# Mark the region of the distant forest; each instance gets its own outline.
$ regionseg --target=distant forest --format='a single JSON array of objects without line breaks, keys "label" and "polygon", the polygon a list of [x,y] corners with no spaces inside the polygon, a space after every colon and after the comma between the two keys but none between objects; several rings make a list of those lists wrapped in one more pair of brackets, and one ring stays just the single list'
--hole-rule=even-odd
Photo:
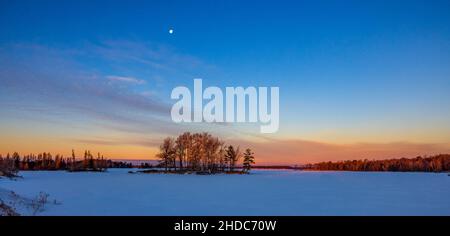
[{"label": "distant forest", "polygon": [[[159,164],[155,166],[143,163],[139,166],[134,166],[130,163],[121,161],[114,161],[104,158],[99,152],[95,158],[90,151],[84,151],[84,158],[76,158],[74,150],[70,158],[58,154],[53,157],[51,153],[31,154],[20,156],[17,152],[4,156],[0,155],[0,176],[15,177],[19,170],[64,170],[73,172],[80,171],[104,171],[108,168],[131,168],[135,167],[146,169],[159,168],[154,172],[162,172],[158,169],[163,169],[163,172],[173,172],[180,173],[191,172],[208,173],[233,172],[248,173],[251,168],[264,169],[322,170],[339,171],[370,171],[415,172],[450,172],[450,154],[443,154],[427,157],[423,157],[380,160],[350,160],[334,162],[323,162],[298,166],[253,166],[254,162],[253,152],[248,148],[243,154],[239,149],[230,145],[226,146],[223,142],[207,133],[197,134],[184,133],[176,138],[166,138],[160,146],[160,152],[156,155],[159,159]],[[242,164],[237,163],[242,158]]]},{"label": "distant forest", "polygon": [[[151,173],[186,173],[190,172],[200,174],[225,173],[248,173],[255,162],[254,153],[248,148],[242,153],[239,147],[235,147],[231,145],[227,145],[218,138],[213,136],[208,133],[193,133],[185,132],[176,138],[168,137],[164,139],[156,156],[160,162],[155,166],[143,162],[140,166],[135,166],[131,163],[114,161],[105,158],[98,152],[95,158],[88,149],[84,153],[84,158],[77,157],[73,149],[71,157],[65,157],[59,154],[54,156],[50,153],[30,154],[21,156],[16,151],[11,155],[8,153],[4,158],[0,153],[0,176],[16,177],[19,170],[65,170],[73,172],[80,171],[104,171],[108,168],[131,168],[136,167],[149,170],[139,172]],[[238,163],[241,159],[242,163]]]},{"label": "distant forest", "polygon": [[309,164],[302,167],[301,169],[310,170],[324,170],[347,171],[380,171],[417,172],[446,172],[450,171],[450,154],[440,154],[435,156],[425,157],[419,156],[415,158],[407,159],[408,158],[380,160],[350,160],[335,162],[322,162],[314,164]]},{"label": "distant forest", "polygon": [[72,157],[66,157],[58,154],[54,156],[50,153],[30,154],[21,156],[16,152],[11,155],[8,153],[4,158],[0,153],[0,176],[5,176],[12,177],[16,175],[18,170],[53,170],[82,171],[104,171],[108,168],[131,168],[132,164],[130,163],[113,161],[105,158],[99,153],[97,153],[97,157],[94,157],[91,152],[86,150],[84,153],[84,158],[76,158],[74,150],[72,150]]}]

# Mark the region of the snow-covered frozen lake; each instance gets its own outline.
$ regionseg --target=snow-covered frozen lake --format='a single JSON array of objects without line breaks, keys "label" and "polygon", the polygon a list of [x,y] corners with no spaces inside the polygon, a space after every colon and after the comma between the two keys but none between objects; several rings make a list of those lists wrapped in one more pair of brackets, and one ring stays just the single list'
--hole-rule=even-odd
[{"label": "snow-covered frozen lake", "polygon": [[111,169],[106,173],[72,173],[60,171],[19,172],[25,178],[14,181],[0,178],[0,189],[14,191],[20,195],[31,198],[42,191],[50,194],[50,198],[62,203],[58,205],[49,204],[41,215],[450,215],[450,177],[445,173],[398,173],[376,172],[312,172],[277,170],[254,170],[252,175],[215,175],[211,176],[160,174],[128,174],[129,169]]}]

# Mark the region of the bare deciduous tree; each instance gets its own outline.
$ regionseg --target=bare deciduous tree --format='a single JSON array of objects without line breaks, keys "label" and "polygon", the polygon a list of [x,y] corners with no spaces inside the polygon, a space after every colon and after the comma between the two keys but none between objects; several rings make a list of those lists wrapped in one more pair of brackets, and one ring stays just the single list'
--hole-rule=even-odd
[{"label": "bare deciduous tree", "polygon": [[164,140],[160,147],[160,151],[157,155],[157,157],[160,161],[160,166],[165,168],[166,172],[172,167],[176,170],[177,167],[180,171],[195,171],[205,173],[213,173],[226,171],[227,167],[229,171],[233,171],[242,154],[239,152],[239,147],[235,149],[232,145],[225,147],[224,142],[208,133],[193,133],[185,132],[174,139],[169,137]]},{"label": "bare deciduous tree", "polygon": [[10,157],[9,152],[5,158],[3,158],[0,154],[0,176],[4,176],[10,178],[17,177],[18,170],[16,160],[17,157],[15,157],[17,153],[14,153],[13,157]]}]

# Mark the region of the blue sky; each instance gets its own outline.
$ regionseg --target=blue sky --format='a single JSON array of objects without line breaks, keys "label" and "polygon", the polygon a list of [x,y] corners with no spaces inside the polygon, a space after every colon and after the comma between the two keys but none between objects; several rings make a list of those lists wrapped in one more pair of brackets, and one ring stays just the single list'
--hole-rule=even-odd
[{"label": "blue sky", "polygon": [[[58,140],[77,141],[86,146],[103,144],[108,151],[113,146],[155,146],[163,135],[176,133],[186,128],[168,122],[171,89],[179,85],[192,86],[192,78],[201,77],[206,85],[224,86],[280,86],[280,132],[266,137],[284,140],[303,140],[338,145],[361,143],[404,143],[442,145],[446,147],[422,149],[417,153],[447,151],[450,140],[450,26],[450,3],[446,1],[287,1],[31,1],[0,1],[0,69],[2,116],[2,129],[7,130],[6,134],[16,133],[28,124],[35,135],[44,132]],[[255,127],[236,128],[231,132],[220,133],[231,139],[249,139],[248,134],[259,133]],[[215,127],[205,125],[197,128],[216,131]],[[12,150],[10,145],[2,147],[1,153]],[[84,130],[91,131],[88,137],[80,138]],[[300,157],[308,160],[311,152]],[[128,82],[110,78],[128,78]],[[298,149],[293,149],[291,156],[296,156]],[[175,29],[173,35],[167,32],[171,28]],[[31,145],[27,150],[37,149]]]}]

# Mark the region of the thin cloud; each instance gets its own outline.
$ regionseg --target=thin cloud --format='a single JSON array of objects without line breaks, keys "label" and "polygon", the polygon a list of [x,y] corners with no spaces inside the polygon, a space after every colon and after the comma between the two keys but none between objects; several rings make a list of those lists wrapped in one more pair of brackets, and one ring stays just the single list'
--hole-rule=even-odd
[{"label": "thin cloud", "polygon": [[151,147],[158,146],[159,144],[159,140],[155,139],[156,140],[150,139],[115,139],[101,138],[98,138],[94,139],[73,139],[69,140],[72,141],[88,145],[93,145],[114,146],[130,145],[134,146]]},{"label": "thin cloud", "polygon": [[[114,42],[93,47],[90,43],[73,51],[29,43],[5,45],[0,46],[0,102],[2,118],[6,122],[20,118],[21,122],[42,122],[51,123],[55,129],[62,131],[58,139],[70,141],[67,137],[76,137],[83,132],[83,138],[78,140],[79,143],[116,146],[127,145],[157,147],[159,143],[148,139],[153,138],[159,141],[162,137],[176,135],[186,130],[213,130],[207,126],[193,127],[175,124],[170,119],[170,102],[159,96],[159,86],[164,86],[166,82],[164,78],[174,77],[185,73],[191,68],[200,66],[198,60],[192,57],[176,55],[175,51],[163,49],[142,43]],[[105,132],[124,139],[115,140],[94,137],[91,135],[101,135]],[[149,66],[147,61],[153,61],[159,65]],[[138,89],[126,85],[140,85]],[[108,71],[99,71],[99,68],[108,68]],[[152,82],[138,78],[149,78]],[[128,76],[138,73],[139,77]],[[170,71],[169,77],[166,71]]]},{"label": "thin cloud", "polygon": [[[172,78],[174,74],[186,77],[195,77],[199,71],[212,70],[216,70],[215,66],[208,64],[201,60],[193,56],[179,53],[167,46],[136,41],[124,40],[109,40],[94,44],[87,44],[88,53],[92,53],[101,58],[108,61],[123,70],[129,70],[129,68],[138,69],[144,71],[150,70],[153,71],[158,71],[160,74],[155,77],[161,77],[161,74],[170,74]],[[153,78],[156,76],[149,76],[149,78]]]},{"label": "thin cloud", "polygon": [[121,82],[140,85],[147,83],[146,82],[145,80],[141,80],[133,77],[117,76],[111,75],[110,76],[106,76],[107,79],[112,82]]},{"label": "thin cloud", "polygon": [[[157,97],[149,94],[143,95],[126,86],[114,86],[110,84],[111,81],[123,83],[144,84],[145,81],[132,77],[111,75],[103,76],[92,66],[81,64],[76,58],[83,56],[88,56],[81,53],[74,53],[33,44],[15,44],[0,48],[0,81],[3,85],[0,89],[0,104],[10,110],[10,112],[3,111],[8,116],[13,116],[19,109],[23,113],[27,112],[35,118],[41,117],[46,118],[59,119],[69,122],[75,122],[79,120],[92,124],[99,120],[120,124],[125,124],[136,127],[137,130],[147,127],[157,127],[167,125],[163,120],[170,120],[170,105]],[[60,116],[51,115],[56,111],[66,115]],[[15,106],[5,106],[13,102]],[[43,108],[47,112],[39,112]]]}]

